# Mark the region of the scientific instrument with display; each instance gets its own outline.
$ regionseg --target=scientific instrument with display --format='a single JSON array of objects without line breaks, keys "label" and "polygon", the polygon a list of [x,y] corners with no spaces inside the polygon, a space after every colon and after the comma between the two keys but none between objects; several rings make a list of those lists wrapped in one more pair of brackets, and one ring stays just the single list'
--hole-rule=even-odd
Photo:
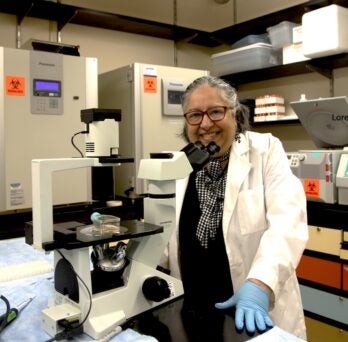
[{"label": "scientific instrument with display", "polygon": [[187,80],[175,78],[170,79],[168,78],[162,78],[163,113],[165,115],[183,115],[181,103],[182,96],[187,87],[191,82],[193,80]]},{"label": "scientific instrument with display", "polygon": [[348,157],[348,98],[344,96],[338,97],[322,98],[296,101],[289,103],[300,119],[301,123],[308,133],[319,150],[301,150],[294,153],[288,153],[290,165],[294,173],[302,180],[308,200],[329,203],[348,204]]},{"label": "scientific instrument with display", "polygon": [[122,196],[128,193],[139,195],[146,193],[146,182],[137,176],[141,159],[148,158],[152,151],[179,151],[183,145],[183,139],[181,135],[183,128],[181,97],[187,85],[199,77],[210,74],[207,70],[203,70],[151,64],[133,63],[98,75],[98,90],[99,106],[105,108],[120,108],[124,114],[119,126],[120,142],[120,154],[134,156],[134,163],[115,168],[115,179],[117,179],[115,186],[115,195]]},{"label": "scientific instrument with display", "polygon": [[[71,137],[77,132],[83,130],[84,126],[80,119],[80,110],[87,108],[98,108],[98,59],[91,57],[81,57],[41,51],[0,47],[0,86],[2,90],[0,96],[0,212],[8,212],[20,210],[30,210],[32,206],[31,167],[31,159],[72,157],[76,156],[76,152],[71,144]],[[85,169],[78,169],[57,173],[54,177],[52,186],[55,188],[53,201],[54,205],[75,205],[79,203],[90,203],[92,199],[92,182],[89,170]],[[84,139],[76,138],[77,145],[83,144]],[[75,190],[72,191],[62,191],[65,186]]]}]

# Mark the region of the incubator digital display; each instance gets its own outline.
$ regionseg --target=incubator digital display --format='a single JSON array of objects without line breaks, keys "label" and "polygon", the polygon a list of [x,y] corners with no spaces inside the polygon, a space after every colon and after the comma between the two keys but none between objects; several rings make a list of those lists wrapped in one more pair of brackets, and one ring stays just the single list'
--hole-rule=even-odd
[{"label": "incubator digital display", "polygon": [[181,99],[184,92],[183,91],[169,90],[168,91],[168,104],[181,104]]},{"label": "incubator digital display", "polygon": [[33,91],[35,96],[60,97],[61,95],[61,82],[59,81],[50,80],[34,79],[33,82]]},{"label": "incubator digital display", "polygon": [[190,81],[186,79],[166,78],[162,78],[162,88],[163,110],[163,115],[175,115],[180,116],[183,114],[181,104],[182,97],[186,89],[190,82]]}]

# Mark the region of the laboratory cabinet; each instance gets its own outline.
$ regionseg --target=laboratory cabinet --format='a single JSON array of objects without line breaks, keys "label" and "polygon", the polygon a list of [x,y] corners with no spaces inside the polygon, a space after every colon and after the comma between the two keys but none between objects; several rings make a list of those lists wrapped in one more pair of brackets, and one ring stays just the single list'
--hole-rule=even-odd
[{"label": "laboratory cabinet", "polygon": [[341,285],[343,273],[343,266],[340,262],[329,260],[307,255],[303,255],[300,263],[297,269],[297,276],[303,279],[314,282],[318,284],[329,286],[334,288],[341,289]]},{"label": "laboratory cabinet", "polygon": [[[309,341],[345,341],[348,335],[348,258],[346,257],[348,250],[347,246],[348,230],[348,206],[344,205],[307,201],[307,208],[309,228],[309,240],[303,255],[297,268],[297,274],[300,284],[301,293],[306,320]],[[325,340],[325,336],[331,336]]]},{"label": "laboratory cabinet", "polygon": [[310,342],[346,342],[348,339],[348,332],[343,329],[338,328],[309,317],[305,317],[305,319],[307,330],[307,340]]},{"label": "laboratory cabinet", "polygon": [[342,326],[348,327],[348,299],[344,297],[331,293],[317,289],[307,286],[301,284],[300,287],[303,304],[305,311],[318,315],[323,316],[330,320],[336,321],[338,325],[342,324]]},{"label": "laboratory cabinet", "polygon": [[342,229],[335,229],[318,226],[313,226],[309,225],[308,230],[309,228],[309,240],[306,247],[307,250],[311,250],[338,256],[340,255],[340,244],[342,240]]},{"label": "laboratory cabinet", "polygon": [[343,283],[343,290],[348,292],[348,265],[343,265],[342,273]]}]

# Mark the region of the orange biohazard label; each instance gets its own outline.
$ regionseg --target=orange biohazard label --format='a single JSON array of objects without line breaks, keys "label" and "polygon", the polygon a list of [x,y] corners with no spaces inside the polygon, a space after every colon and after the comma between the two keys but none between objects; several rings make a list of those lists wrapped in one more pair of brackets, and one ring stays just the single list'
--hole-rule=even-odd
[{"label": "orange biohazard label", "polygon": [[153,76],[144,76],[144,92],[147,93],[156,93],[157,91],[157,77]]},{"label": "orange biohazard label", "polygon": [[304,187],[305,193],[307,197],[315,198],[319,198],[320,194],[320,181],[317,179],[304,179]]},{"label": "orange biohazard label", "polygon": [[13,96],[25,96],[25,78],[20,76],[6,76],[6,95]]}]

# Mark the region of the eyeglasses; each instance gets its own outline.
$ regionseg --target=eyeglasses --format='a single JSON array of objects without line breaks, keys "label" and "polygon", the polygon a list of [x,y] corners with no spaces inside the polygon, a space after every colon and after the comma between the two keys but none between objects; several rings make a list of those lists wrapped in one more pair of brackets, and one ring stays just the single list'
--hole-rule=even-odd
[{"label": "eyeglasses", "polygon": [[222,120],[225,116],[227,110],[232,108],[225,106],[218,106],[210,108],[206,111],[203,111],[193,110],[183,114],[188,124],[193,125],[199,125],[203,121],[204,115],[208,115],[209,119],[214,122]]}]

